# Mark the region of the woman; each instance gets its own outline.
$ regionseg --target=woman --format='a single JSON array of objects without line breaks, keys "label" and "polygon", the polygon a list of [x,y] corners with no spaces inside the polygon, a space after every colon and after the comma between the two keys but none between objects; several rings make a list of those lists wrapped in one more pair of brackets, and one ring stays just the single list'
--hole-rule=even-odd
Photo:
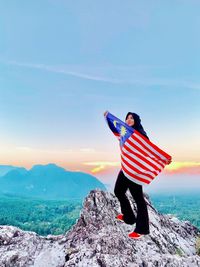
[{"label": "woman", "polygon": [[[114,193],[118,199],[120,203],[122,215],[121,213],[117,217],[118,220],[123,221],[128,224],[132,224],[136,223],[135,230],[127,235],[131,238],[138,239],[144,235],[149,234],[149,219],[147,207],[143,194],[143,190],[142,186],[129,179],[123,174],[122,170],[120,170],[115,184]],[[128,125],[132,127],[138,131],[148,139],[149,139],[141,124],[141,120],[138,114],[130,112],[128,112],[126,116],[125,121]],[[136,203],[137,209],[137,218],[134,214],[129,201],[125,193],[128,188]],[[107,110],[104,114],[106,117]]]}]

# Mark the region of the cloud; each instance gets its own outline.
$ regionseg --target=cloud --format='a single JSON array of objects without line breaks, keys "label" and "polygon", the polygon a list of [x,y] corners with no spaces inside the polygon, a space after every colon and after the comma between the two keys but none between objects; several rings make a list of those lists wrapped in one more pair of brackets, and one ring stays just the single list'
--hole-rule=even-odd
[{"label": "cloud", "polygon": [[96,161],[92,162],[84,162],[83,165],[96,166],[95,168],[91,169],[91,172],[94,173],[98,173],[104,170],[106,170],[106,167],[116,167],[120,166],[120,162],[104,161]]},{"label": "cloud", "polygon": [[[23,63],[14,61],[8,61],[3,63],[5,64],[12,65],[21,67],[37,69],[55,73],[58,73],[88,80],[92,80],[101,82],[105,82],[115,84],[125,84],[147,86],[166,86],[186,88],[197,90],[200,90],[200,83],[195,83],[191,81],[177,80],[155,77],[149,76],[148,70],[164,68],[163,66],[151,66],[141,65],[128,67],[126,66],[109,65],[103,66],[73,66],[75,65],[69,66],[53,66],[42,64]],[[84,72],[86,68],[88,73]],[[103,71],[104,73],[98,74]],[[93,73],[96,71],[97,74]],[[74,68],[76,70],[71,70]],[[105,73],[110,73],[106,75]]]},{"label": "cloud", "polygon": [[[164,169],[164,172],[167,174],[189,174],[200,175],[200,162],[173,162],[169,165],[166,165]],[[95,161],[93,162],[84,162],[83,165],[94,166],[96,166],[90,170],[93,173],[100,173],[103,171],[105,172],[103,173],[109,172],[112,167],[118,167],[120,166],[120,162],[106,161]]]},{"label": "cloud", "polygon": [[95,149],[91,148],[82,148],[81,147],[80,152],[88,153],[92,153],[95,152]]},{"label": "cloud", "polygon": [[32,148],[24,146],[20,146],[15,148],[18,150],[25,151],[27,151],[28,152],[32,150]]},{"label": "cloud", "polygon": [[120,83],[120,80],[109,78],[98,76],[88,74],[74,71],[63,69],[65,68],[60,67],[50,66],[42,64],[38,64],[22,63],[17,62],[13,61],[10,61],[6,63],[10,65],[15,65],[15,66],[31,68],[43,70],[50,72],[59,73],[77,77],[79,78],[83,78],[83,79],[99,81],[113,83]]},{"label": "cloud", "polygon": [[185,161],[187,162],[173,162],[169,165],[167,165],[165,169],[168,174],[193,174],[200,175],[200,162],[189,162]]},{"label": "cloud", "polygon": [[59,154],[64,153],[64,154],[67,153],[79,152],[71,149],[64,149],[60,150],[56,149],[48,149],[36,148],[25,146],[18,146],[14,148],[17,150],[23,152],[39,153],[53,153],[51,154],[58,153],[58,154],[61,153]]}]

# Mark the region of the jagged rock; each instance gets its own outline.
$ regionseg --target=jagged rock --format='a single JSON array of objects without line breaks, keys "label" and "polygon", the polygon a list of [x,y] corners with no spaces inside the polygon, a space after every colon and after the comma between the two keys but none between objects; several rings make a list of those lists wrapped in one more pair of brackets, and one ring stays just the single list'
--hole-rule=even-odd
[{"label": "jagged rock", "polygon": [[[116,215],[121,212],[118,200],[114,194],[100,190],[92,190],[84,201],[80,216],[76,223],[66,234],[57,236],[50,235],[46,237],[40,236],[33,232],[23,231],[16,227],[8,226],[0,226],[0,267],[62,267],[124,267],[188,267],[196,267],[200,266],[200,258],[196,253],[196,239],[200,234],[200,230],[193,225],[188,221],[181,221],[170,215],[165,215],[158,212],[151,203],[148,195],[144,193],[148,208],[150,225],[150,234],[143,236],[140,240],[135,240],[128,238],[128,233],[134,229],[136,225],[128,225],[115,219]],[[128,190],[127,192],[133,209],[136,213],[136,205]]]}]

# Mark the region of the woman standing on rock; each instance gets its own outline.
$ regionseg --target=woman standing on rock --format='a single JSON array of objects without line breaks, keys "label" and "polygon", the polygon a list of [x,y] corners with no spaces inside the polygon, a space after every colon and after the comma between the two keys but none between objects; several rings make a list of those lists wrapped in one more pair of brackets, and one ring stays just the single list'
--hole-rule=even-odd
[{"label": "woman standing on rock", "polygon": [[[129,233],[128,237],[132,238],[137,239],[145,235],[149,234],[149,219],[147,207],[143,194],[143,189],[142,185],[138,184],[131,180],[126,177],[121,169],[118,175],[115,185],[114,192],[120,203],[121,209],[122,214],[119,214],[116,218],[121,221],[123,221],[128,224],[132,224],[136,223],[136,226],[133,232]],[[140,118],[138,114],[130,112],[128,112],[125,119],[125,123],[132,127],[139,132],[148,139],[149,139],[141,124]],[[134,214],[129,201],[126,195],[127,188],[129,190],[136,203],[137,209],[137,218]],[[106,117],[109,111],[105,111],[104,116]]]}]

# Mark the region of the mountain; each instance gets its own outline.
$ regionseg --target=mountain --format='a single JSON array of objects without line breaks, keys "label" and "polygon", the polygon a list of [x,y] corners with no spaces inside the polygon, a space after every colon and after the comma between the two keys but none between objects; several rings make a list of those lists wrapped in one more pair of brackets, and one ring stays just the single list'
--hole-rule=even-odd
[{"label": "mountain", "polygon": [[[199,248],[197,248],[197,242],[200,237],[200,230],[193,225],[188,221],[181,221],[170,215],[165,215],[160,213],[153,207],[147,194],[144,194],[149,214],[150,226],[150,234],[144,236],[138,240],[133,240],[128,237],[128,233],[133,230],[135,225],[128,225],[115,219],[116,215],[120,212],[120,207],[117,198],[112,193],[98,190],[91,190],[84,200],[80,216],[70,230],[63,235],[42,237],[33,232],[29,232],[23,231],[16,227],[10,226],[0,226],[0,266],[14,267],[18,266],[25,267],[84,267],[162,267],[196,267],[200,266]],[[127,194],[135,213],[136,211],[136,205],[128,190]]]},{"label": "mountain", "polygon": [[0,177],[5,175],[6,174],[10,171],[13,170],[17,170],[22,173],[26,172],[27,170],[23,167],[18,167],[10,165],[0,165]]},{"label": "mountain", "polygon": [[33,166],[31,170],[23,170],[15,168],[7,172],[4,176],[0,177],[0,193],[3,194],[15,195],[19,196],[32,197],[46,199],[65,199],[69,198],[74,199],[78,198],[82,199],[88,194],[90,190],[98,188],[106,191],[106,187],[95,177],[91,175],[81,172],[74,172],[68,171],[54,164],[48,164],[46,165],[37,165]]}]

